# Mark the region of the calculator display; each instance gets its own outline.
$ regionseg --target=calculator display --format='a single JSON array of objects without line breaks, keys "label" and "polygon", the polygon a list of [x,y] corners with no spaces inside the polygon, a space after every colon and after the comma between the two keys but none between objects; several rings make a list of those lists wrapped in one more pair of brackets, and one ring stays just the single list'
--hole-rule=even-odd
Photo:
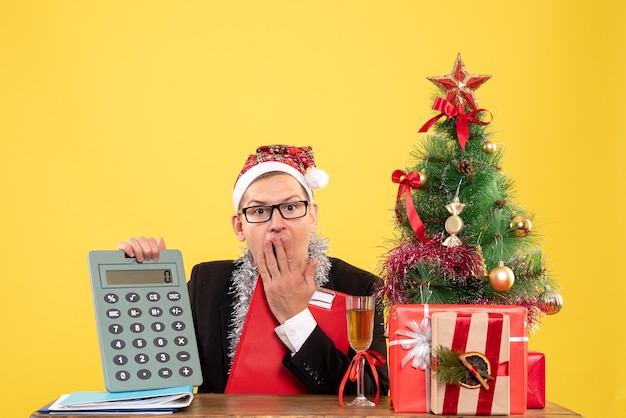
[{"label": "calculator display", "polygon": [[167,284],[172,283],[172,271],[169,269],[151,269],[147,270],[106,270],[106,283],[109,285],[132,285],[161,284]]}]

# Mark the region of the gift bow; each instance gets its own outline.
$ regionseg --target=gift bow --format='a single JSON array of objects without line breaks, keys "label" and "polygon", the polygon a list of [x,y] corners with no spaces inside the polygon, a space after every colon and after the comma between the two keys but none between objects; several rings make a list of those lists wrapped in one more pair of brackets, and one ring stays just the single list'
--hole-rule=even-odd
[{"label": "gift bow", "polygon": [[490,114],[486,109],[476,109],[466,114],[461,104],[457,107],[447,101],[447,100],[437,97],[431,109],[438,110],[440,114],[432,118],[423,125],[418,132],[426,132],[443,116],[450,118],[456,117],[456,128],[458,141],[462,149],[465,150],[466,143],[469,138],[469,122],[485,126],[491,122],[485,122],[475,117],[475,115],[482,112],[486,112]]},{"label": "gift bow", "polygon": [[[411,189],[418,189],[421,185],[420,173],[412,172],[407,173],[402,170],[395,170],[392,174],[392,182],[399,184],[397,199],[398,201],[402,194],[405,193],[405,203],[407,215],[414,232],[423,244],[426,244],[425,227],[416,210],[414,205],[411,193]],[[396,214],[398,218],[400,218],[399,211],[396,207]]]},{"label": "gift bow", "polygon": [[418,368],[422,370],[426,370],[430,367],[431,349],[431,340],[432,332],[430,322],[430,318],[424,317],[419,325],[414,321],[410,321],[405,325],[412,331],[402,330],[396,330],[395,334],[407,337],[406,339],[400,339],[389,342],[389,346],[400,345],[405,350],[409,350],[402,360],[401,367],[404,367],[410,360],[412,368]]},{"label": "gift bow", "polygon": [[383,356],[377,352],[372,350],[357,352],[353,358],[341,382],[339,389],[339,402],[340,406],[344,407],[343,396],[344,389],[348,378],[352,381],[356,381],[360,374],[365,372],[365,370],[361,370],[361,358],[364,358],[372,370],[376,386],[376,393],[374,403],[377,404],[379,399],[380,391],[378,374],[376,366],[385,365],[385,360]]}]

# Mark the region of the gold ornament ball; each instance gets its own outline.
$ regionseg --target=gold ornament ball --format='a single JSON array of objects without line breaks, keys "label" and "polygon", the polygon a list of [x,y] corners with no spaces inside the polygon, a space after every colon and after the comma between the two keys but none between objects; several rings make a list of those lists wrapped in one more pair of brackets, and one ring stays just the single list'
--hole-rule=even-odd
[{"label": "gold ornament ball", "polygon": [[420,184],[423,185],[427,182],[427,176],[425,170],[422,169],[419,173],[420,179]]},{"label": "gold ornament ball", "polygon": [[489,154],[491,154],[495,152],[497,148],[497,144],[491,141],[484,141],[482,148],[484,153]]},{"label": "gold ornament ball", "polygon": [[513,272],[508,266],[501,265],[494,268],[489,272],[488,279],[490,285],[494,290],[499,291],[507,291],[514,285],[515,277]]},{"label": "gold ornament ball", "polygon": [[510,228],[514,231],[517,236],[522,237],[528,236],[532,230],[532,224],[529,218],[523,215],[515,215],[512,219],[510,224]]},{"label": "gold ornament ball", "polygon": [[446,219],[445,224],[445,231],[454,236],[462,231],[464,227],[464,223],[461,217],[457,215],[452,215]]},{"label": "gold ornament ball", "polygon": [[563,306],[563,298],[558,292],[554,291],[546,291],[539,296],[538,307],[541,311],[547,315],[553,315],[559,313]]}]

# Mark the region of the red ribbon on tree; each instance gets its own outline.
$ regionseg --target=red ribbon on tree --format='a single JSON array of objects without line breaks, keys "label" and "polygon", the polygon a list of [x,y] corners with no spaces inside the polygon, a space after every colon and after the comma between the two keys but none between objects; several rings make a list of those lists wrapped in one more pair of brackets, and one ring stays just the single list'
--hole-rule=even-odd
[{"label": "red ribbon on tree", "polygon": [[339,389],[339,402],[340,406],[344,407],[343,396],[344,389],[348,379],[353,382],[357,381],[360,373],[364,373],[366,371],[361,369],[361,357],[365,358],[366,362],[372,370],[376,386],[376,393],[374,403],[378,403],[380,393],[378,373],[376,367],[385,364],[385,359],[381,354],[373,350],[367,350],[369,351],[357,352],[353,358],[341,382]]},{"label": "red ribbon on tree", "polygon": [[484,125],[491,123],[482,121],[475,116],[477,113],[486,112],[490,114],[486,109],[477,109],[465,114],[462,104],[457,107],[453,104],[442,98],[437,98],[431,108],[442,113],[432,118],[423,125],[418,132],[426,132],[443,116],[450,118],[457,117],[456,124],[457,138],[462,149],[465,150],[466,143],[469,138],[469,123]]},{"label": "red ribbon on tree", "polygon": [[[414,232],[423,244],[426,244],[426,229],[415,208],[411,194],[411,189],[418,189],[421,185],[421,181],[419,173],[414,172],[406,173],[402,170],[395,170],[392,174],[392,181],[399,184],[399,187],[397,197],[398,202],[402,195],[405,194],[405,205],[408,218]],[[396,206],[396,215],[400,220],[400,214],[398,209]]]}]

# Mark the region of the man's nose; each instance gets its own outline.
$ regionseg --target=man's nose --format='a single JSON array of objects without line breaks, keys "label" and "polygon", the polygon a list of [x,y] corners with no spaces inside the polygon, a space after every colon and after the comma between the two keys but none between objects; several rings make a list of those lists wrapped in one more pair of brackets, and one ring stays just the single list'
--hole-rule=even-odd
[{"label": "man's nose", "polygon": [[270,221],[269,219],[271,229],[282,229],[284,226],[285,220],[282,215],[278,207],[273,207],[272,210],[272,215]]}]

